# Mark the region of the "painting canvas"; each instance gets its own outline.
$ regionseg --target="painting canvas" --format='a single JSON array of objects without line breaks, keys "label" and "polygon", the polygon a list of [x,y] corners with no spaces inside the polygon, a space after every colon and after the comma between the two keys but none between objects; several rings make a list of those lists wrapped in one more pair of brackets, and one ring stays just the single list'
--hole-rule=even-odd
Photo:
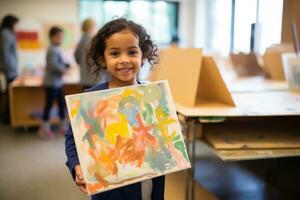
[{"label": "painting canvas", "polygon": [[156,82],[144,84],[85,93],[66,96],[68,111],[80,162],[87,188],[88,194],[93,194],[120,187],[177,171],[190,168],[190,163],[177,117],[169,86],[167,81]]}]

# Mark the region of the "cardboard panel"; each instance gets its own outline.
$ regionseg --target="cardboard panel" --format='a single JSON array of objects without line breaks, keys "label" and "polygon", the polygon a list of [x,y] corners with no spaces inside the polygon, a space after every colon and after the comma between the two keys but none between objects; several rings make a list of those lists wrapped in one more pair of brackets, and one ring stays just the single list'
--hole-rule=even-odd
[{"label": "cardboard panel", "polygon": [[214,103],[226,104],[234,107],[234,103],[226,86],[222,78],[214,60],[212,57],[207,56],[203,58],[201,49],[193,48],[184,49],[180,48],[170,48],[164,50],[160,53],[161,57],[160,65],[156,66],[150,74],[150,81],[165,80],[169,80],[170,85],[175,102],[187,106],[194,107],[200,105]]},{"label": "cardboard panel", "polygon": [[170,48],[163,50],[160,54],[160,64],[155,67],[152,71],[149,78],[151,81],[164,80],[168,80],[171,88],[172,94],[174,98],[175,102],[179,102],[185,105],[190,106],[195,106],[196,102],[197,89],[198,85],[201,66],[202,56],[202,50],[197,48],[189,48],[185,49],[179,48]]},{"label": "cardboard panel", "polygon": [[213,57],[209,56],[203,56],[202,61],[202,63],[200,75],[200,79],[198,83],[197,101],[197,105],[200,105],[206,102],[217,102],[227,104],[233,106],[235,105],[231,96],[225,84],[214,60]]},{"label": "cardboard panel", "polygon": [[233,64],[235,70],[239,77],[240,76],[248,76],[259,75],[263,74],[263,72],[261,66],[260,66],[258,61],[257,56],[255,53],[251,53],[247,54],[240,52],[242,53],[236,54],[230,54],[230,57]]},{"label": "cardboard panel", "polygon": [[292,45],[280,45],[276,46],[267,48],[265,53],[263,56],[264,63],[264,67],[266,71],[272,79],[277,80],[285,80],[282,58],[281,57],[283,53],[292,52],[293,52],[293,48]]}]

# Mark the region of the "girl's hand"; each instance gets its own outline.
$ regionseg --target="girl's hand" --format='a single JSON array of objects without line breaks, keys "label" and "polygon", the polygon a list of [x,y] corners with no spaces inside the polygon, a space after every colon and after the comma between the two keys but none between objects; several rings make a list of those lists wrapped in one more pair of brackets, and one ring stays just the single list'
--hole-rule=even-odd
[{"label": "girl's hand", "polygon": [[84,182],[82,171],[80,165],[76,165],[75,168],[75,182],[76,184],[83,193],[87,194],[86,185],[85,180]]}]

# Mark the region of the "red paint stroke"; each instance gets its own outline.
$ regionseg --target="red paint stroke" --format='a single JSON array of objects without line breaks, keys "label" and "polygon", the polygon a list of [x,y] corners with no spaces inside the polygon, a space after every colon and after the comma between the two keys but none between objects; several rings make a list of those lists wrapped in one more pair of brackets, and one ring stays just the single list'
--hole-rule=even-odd
[{"label": "red paint stroke", "polygon": [[137,132],[137,140],[136,147],[139,151],[139,149],[143,149],[147,146],[149,146],[155,148],[159,147],[159,144],[154,136],[153,136],[148,132],[151,131],[153,129],[154,125],[146,126],[143,124],[142,119],[140,114],[137,114],[136,118],[138,123],[138,127],[133,127],[133,130]]},{"label": "red paint stroke", "polygon": [[30,41],[38,40],[38,33],[34,31],[18,31],[16,34],[17,40],[32,40]]}]

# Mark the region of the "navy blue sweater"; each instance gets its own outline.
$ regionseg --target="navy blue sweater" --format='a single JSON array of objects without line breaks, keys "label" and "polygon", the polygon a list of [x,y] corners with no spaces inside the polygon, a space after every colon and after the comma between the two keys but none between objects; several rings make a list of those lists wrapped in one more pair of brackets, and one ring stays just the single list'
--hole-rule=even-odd
[{"label": "navy blue sweater", "polygon": [[[137,183],[126,186],[105,192],[94,195],[92,195],[92,200],[142,200],[141,187],[141,182]],[[79,164],[79,161],[75,144],[73,133],[70,126],[65,136],[66,140],[65,141],[65,151],[67,156],[67,160],[66,164],[71,172],[73,179],[75,179],[75,169],[74,171],[75,166]],[[164,193],[165,177],[161,176],[156,178],[152,179],[153,183],[152,194],[152,200],[164,200]],[[86,90],[86,92],[108,89],[108,82],[102,84],[98,84],[89,89]]]}]

